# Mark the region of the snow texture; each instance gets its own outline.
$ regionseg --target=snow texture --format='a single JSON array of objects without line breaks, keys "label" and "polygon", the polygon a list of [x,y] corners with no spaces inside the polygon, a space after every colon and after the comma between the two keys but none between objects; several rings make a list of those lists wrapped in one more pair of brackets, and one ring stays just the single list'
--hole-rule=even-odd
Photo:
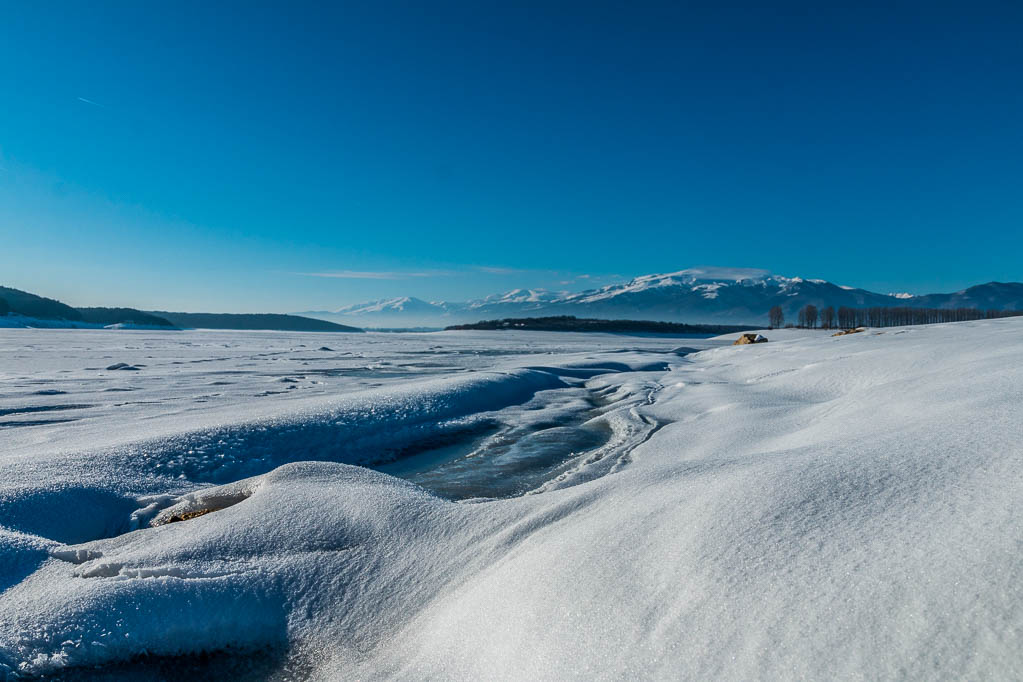
[{"label": "snow texture", "polygon": [[[272,662],[258,674],[329,679],[1023,679],[1023,363],[1023,319],[875,330],[836,338],[820,332],[775,330],[768,344],[731,347],[736,335],[677,346],[664,339],[571,334],[462,332],[346,337],[343,350],[314,334],[21,330],[0,332],[0,676],[47,676],[62,671],[143,671],[157,660],[185,666],[202,652]],[[594,395],[592,416],[610,435],[605,443],[567,460],[527,494],[455,501],[384,472],[357,466],[452,421],[538,412],[564,428],[556,411]],[[138,371],[106,370],[122,362]]]}]

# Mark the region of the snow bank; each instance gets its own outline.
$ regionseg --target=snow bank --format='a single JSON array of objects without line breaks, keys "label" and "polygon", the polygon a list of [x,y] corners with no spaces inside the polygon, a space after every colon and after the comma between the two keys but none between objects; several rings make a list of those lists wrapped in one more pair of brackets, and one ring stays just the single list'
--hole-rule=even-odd
[{"label": "snow bank", "polygon": [[176,327],[170,327],[162,325],[156,325],[138,324],[129,322],[110,324],[103,324],[78,321],[43,319],[30,317],[18,314],[0,315],[0,329],[67,329],[90,330],[104,329],[111,330],[179,331]]},{"label": "snow bank", "polygon": [[11,313],[13,314],[0,315],[0,328],[21,329],[31,328],[48,329],[55,329],[59,328],[66,329],[94,329],[101,328],[101,325],[97,325],[83,322],[62,320],[48,320],[30,317]]},{"label": "snow bank", "polygon": [[[570,679],[653,677],[679,679],[1018,679],[1023,677],[1023,431],[1023,320],[1009,319],[870,332],[842,337],[807,336],[746,347],[721,347],[685,357],[664,353],[647,401],[631,409],[651,427],[621,466],[576,485],[511,499],[471,503],[446,502],[391,476],[336,462],[292,463],[253,478],[151,502],[149,521],[217,507],[203,515],[86,543],[65,545],[22,531],[0,531],[0,567],[9,585],[0,595],[0,669],[42,675],[66,666],[109,664],[146,652],[163,655],[283,648],[315,678]],[[419,412],[415,401],[390,408],[387,418],[461,414],[457,402]],[[589,379],[614,393],[636,378],[621,374]],[[545,372],[526,369],[509,383],[488,377],[499,393]],[[484,400],[488,392],[468,391],[471,401]]]}]

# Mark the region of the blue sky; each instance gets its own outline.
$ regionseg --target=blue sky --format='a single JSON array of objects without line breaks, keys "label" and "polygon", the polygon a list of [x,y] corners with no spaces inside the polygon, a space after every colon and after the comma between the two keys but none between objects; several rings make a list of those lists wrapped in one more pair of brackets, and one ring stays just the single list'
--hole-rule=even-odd
[{"label": "blue sky", "polygon": [[885,291],[946,291],[989,280],[1023,280],[1023,5],[1016,3],[837,8],[825,3],[718,8],[677,3],[283,3],[257,10],[244,3],[38,3],[5,5],[0,63],[0,282],[82,305],[122,305],[156,309],[262,311],[322,309],[399,294],[454,301],[521,286],[579,289],[635,275],[705,265],[755,267]]}]

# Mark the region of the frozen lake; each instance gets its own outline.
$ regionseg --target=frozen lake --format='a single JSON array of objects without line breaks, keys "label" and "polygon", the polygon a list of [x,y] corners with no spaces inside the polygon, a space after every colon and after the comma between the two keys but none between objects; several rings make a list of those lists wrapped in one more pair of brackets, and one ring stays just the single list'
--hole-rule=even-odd
[{"label": "frozen lake", "polygon": [[[722,344],[701,339],[583,334],[483,332],[328,334],[257,332],[140,332],[92,330],[0,330],[0,348],[4,371],[0,388],[0,428],[7,455],[28,454],[44,459],[61,451],[108,450],[121,479],[131,467],[147,491],[196,483],[225,482],[264,472],[288,460],[323,459],[366,465],[415,482],[448,499],[519,495],[566,471],[577,458],[628,448],[631,442],[613,429],[621,413],[647,398],[653,384],[627,395],[604,383],[588,381],[602,374],[664,369],[688,351]],[[90,457],[91,477],[106,477],[104,460]],[[133,453],[127,463],[117,450],[125,446]]]}]

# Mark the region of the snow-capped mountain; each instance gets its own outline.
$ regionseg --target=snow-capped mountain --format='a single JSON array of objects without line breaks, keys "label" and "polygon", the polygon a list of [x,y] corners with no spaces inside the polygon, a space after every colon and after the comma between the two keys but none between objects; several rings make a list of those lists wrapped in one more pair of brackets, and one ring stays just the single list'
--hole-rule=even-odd
[{"label": "snow-capped mountain", "polygon": [[437,326],[507,317],[531,317],[551,315],[706,323],[765,324],[768,311],[775,305],[781,306],[787,319],[795,319],[798,309],[807,304],[819,306],[882,307],[904,306],[942,308],[966,307],[1007,310],[1023,309],[1023,284],[990,282],[953,293],[920,295],[879,293],[820,280],[775,275],[763,269],[700,267],[668,273],[639,276],[627,282],[580,292],[553,292],[541,289],[519,289],[464,302],[429,302],[407,296],[349,306],[334,312],[307,312],[302,314],[368,327]]},{"label": "snow-capped mountain", "polygon": [[515,289],[501,294],[495,294],[467,303],[469,307],[477,308],[489,305],[497,305],[511,303],[521,304],[532,303],[550,303],[569,296],[570,292],[553,292],[543,289]]},{"label": "snow-capped mountain", "polygon": [[343,308],[331,314],[341,316],[388,315],[403,315],[407,316],[426,315],[438,315],[444,313],[446,304],[442,302],[438,303],[432,303],[413,297],[398,297],[357,304]]}]

